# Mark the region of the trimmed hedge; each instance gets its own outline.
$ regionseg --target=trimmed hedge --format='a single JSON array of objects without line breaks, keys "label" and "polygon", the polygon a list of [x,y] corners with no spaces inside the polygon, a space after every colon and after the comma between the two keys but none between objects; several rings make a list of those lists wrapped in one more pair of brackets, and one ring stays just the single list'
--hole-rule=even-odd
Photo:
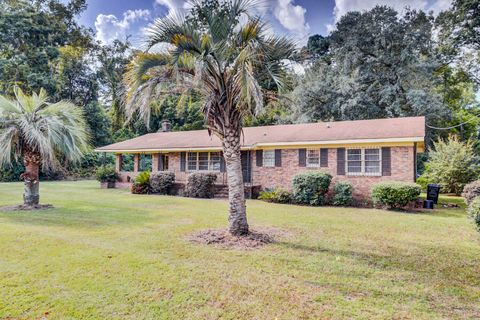
[{"label": "trimmed hedge", "polygon": [[293,190],[294,198],[298,203],[312,205],[323,205],[326,200],[326,195],[328,191],[332,178],[332,177],[329,173],[321,171],[313,171],[309,172],[304,172],[296,175],[293,179]]},{"label": "trimmed hedge", "polygon": [[276,188],[274,189],[261,191],[259,196],[258,199],[261,200],[268,202],[277,203],[292,203],[293,201],[293,194],[288,191],[280,188]]},{"label": "trimmed hedge", "polygon": [[479,231],[480,233],[480,197],[475,197],[471,202],[467,210],[467,211],[472,219],[476,226],[477,231]]},{"label": "trimmed hedge", "polygon": [[336,182],[333,189],[334,193],[333,201],[333,205],[338,206],[347,206],[352,204],[353,200],[353,187],[351,183],[349,182],[343,181],[340,181]]},{"label": "trimmed hedge", "polygon": [[214,185],[217,178],[216,174],[212,173],[191,173],[188,177],[187,184],[185,190],[185,195],[189,197],[200,198],[214,198]]},{"label": "trimmed hedge", "polygon": [[375,205],[379,205],[386,206],[390,208],[403,208],[409,203],[416,200],[420,196],[421,188],[418,184],[414,183],[400,182],[393,181],[391,182],[385,182],[379,183],[373,186],[372,191],[372,198]]},{"label": "trimmed hedge", "polygon": [[172,172],[157,172],[150,175],[150,190],[152,193],[165,194],[169,194],[173,185],[175,181],[175,174]]},{"label": "trimmed hedge", "polygon": [[131,188],[131,192],[135,194],[148,194],[150,190],[149,181],[150,183],[150,172],[146,171],[139,173],[138,175],[135,179],[134,183],[133,183]]},{"label": "trimmed hedge", "polygon": [[462,195],[466,204],[468,205],[478,196],[480,196],[480,180],[477,180],[466,185],[463,190]]}]

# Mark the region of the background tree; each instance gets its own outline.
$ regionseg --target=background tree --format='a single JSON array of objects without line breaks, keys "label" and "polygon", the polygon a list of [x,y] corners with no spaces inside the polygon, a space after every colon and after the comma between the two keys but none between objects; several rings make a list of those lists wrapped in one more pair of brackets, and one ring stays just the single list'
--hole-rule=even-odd
[{"label": "background tree", "polygon": [[408,11],[400,18],[395,10],[382,6],[378,6],[369,11],[361,12],[349,12],[342,17],[329,37],[328,59],[321,59],[307,73],[304,79],[294,91],[295,111],[294,121],[300,122],[324,120],[347,120],[426,115],[429,123],[436,123],[448,116],[448,110],[442,102],[441,96],[435,92],[435,81],[434,72],[442,65],[436,57],[436,53],[432,39],[432,18],[420,11]]},{"label": "background tree", "polygon": [[100,85],[100,94],[103,98],[104,102],[109,108],[109,112],[112,124],[112,131],[113,133],[122,128],[127,120],[124,112],[124,108],[122,99],[124,92],[122,78],[129,60],[130,43],[117,40],[114,40],[111,45],[105,45],[100,47],[97,56],[99,67],[97,71],[97,74]]},{"label": "background tree", "polygon": [[91,33],[77,24],[75,17],[86,8],[85,0],[72,0],[66,3],[55,0],[20,0],[16,1],[2,1],[2,10],[0,10],[0,45],[0,94],[12,94],[14,86],[18,86],[27,92],[37,91],[41,88],[46,89],[49,95],[54,96],[61,86],[57,78],[52,76],[60,54],[59,48],[68,45],[75,47],[87,47],[92,41]]},{"label": "background tree", "polygon": [[57,62],[55,78],[59,81],[60,85],[54,97],[56,101],[64,99],[71,101],[75,104],[83,108],[89,132],[95,147],[105,145],[111,143],[111,124],[110,119],[105,110],[106,108],[102,106],[99,100],[100,88],[100,82],[97,75],[97,71],[93,67],[97,62],[95,54],[97,47],[86,48],[67,46],[59,48],[60,55]]},{"label": "background tree", "polygon": [[[172,47],[168,54],[139,54],[132,62],[125,78],[129,91],[128,95],[127,112],[130,116],[138,112],[147,124],[151,114],[151,102],[155,100],[163,101],[174,89],[182,89],[182,99],[191,92],[196,91],[204,98],[203,112],[206,120],[208,130],[219,137],[222,141],[229,189],[229,232],[234,235],[244,235],[248,232],[240,152],[242,127],[245,116],[261,109],[264,103],[262,88],[257,80],[270,74],[275,91],[283,89],[287,75],[282,61],[289,58],[295,49],[287,39],[265,35],[265,25],[260,18],[251,16],[252,1],[245,0],[219,1],[215,0],[191,1],[192,10],[186,19],[165,18],[156,20],[149,33],[147,40],[149,47],[162,43],[169,43]],[[242,16],[246,17],[246,22],[240,25],[238,20]],[[274,95],[273,89],[269,94]]]},{"label": "background tree", "polygon": [[[69,100],[83,109],[88,126],[88,131],[96,146],[111,143],[111,126],[109,117],[105,111],[107,107],[100,102],[104,80],[97,75],[97,66],[101,65],[98,57],[101,46],[93,42],[93,33],[77,23],[76,17],[86,8],[86,2],[82,0],[61,1],[57,0],[37,0],[0,1],[0,37],[2,41],[0,45],[0,91],[13,97],[13,87],[18,86],[28,93],[37,92],[41,87],[46,89],[52,101]],[[60,156],[58,160],[70,170],[67,171],[43,167],[40,174],[41,178],[55,179],[62,178],[65,174],[87,176],[93,174],[93,169],[105,160],[97,154],[90,154],[77,166],[67,162]],[[17,173],[24,170],[23,164],[18,162],[0,171],[0,181],[11,181],[13,177],[19,178]]]},{"label": "background tree", "polygon": [[465,142],[460,141],[456,136],[450,136],[448,139],[435,142],[429,154],[429,159],[425,166],[425,170],[421,178],[426,183],[436,183],[440,184],[442,188],[442,192],[460,194],[466,184],[478,178],[479,171],[478,160],[471,141]]},{"label": "background tree", "polygon": [[57,103],[51,104],[47,102],[48,98],[45,90],[41,89],[39,94],[33,93],[32,97],[26,95],[19,89],[14,90],[16,100],[10,100],[4,96],[0,96],[0,166],[6,166],[22,157],[25,168],[25,172],[20,176],[25,182],[24,204],[28,206],[34,206],[39,204],[39,169],[41,165],[45,167],[54,167],[59,165],[58,157],[63,156],[69,161],[76,162],[80,161],[84,153],[88,148],[88,136],[86,130],[86,125],[81,109],[71,103],[62,101]]},{"label": "background tree", "polygon": [[475,82],[477,86],[480,85],[480,7],[478,0],[454,0],[450,9],[441,13],[435,21],[439,30],[438,36],[441,52],[446,63],[455,62],[456,66],[468,73],[471,80]]}]

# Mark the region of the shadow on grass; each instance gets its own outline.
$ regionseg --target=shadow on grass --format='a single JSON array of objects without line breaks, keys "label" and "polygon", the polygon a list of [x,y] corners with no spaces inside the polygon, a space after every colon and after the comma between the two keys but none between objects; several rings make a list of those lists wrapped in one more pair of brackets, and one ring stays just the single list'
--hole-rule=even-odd
[{"label": "shadow on grass", "polygon": [[434,283],[438,282],[433,278],[448,280],[450,285],[461,287],[480,286],[480,278],[476,277],[465,277],[465,275],[475,275],[480,273],[480,259],[463,255],[456,250],[444,246],[440,247],[427,246],[418,244],[413,250],[406,251],[397,249],[391,249],[389,253],[381,254],[375,253],[370,250],[363,252],[359,250],[344,250],[311,245],[279,241],[275,243],[284,248],[307,252],[312,254],[317,253],[322,253],[356,260],[378,270],[400,270],[413,273],[417,276],[421,274],[424,281]]},{"label": "shadow on grass", "polygon": [[429,211],[417,212],[416,214],[420,215],[424,216],[423,215],[432,217],[453,218],[465,218],[467,215],[465,209],[459,208],[436,208],[435,210]]}]

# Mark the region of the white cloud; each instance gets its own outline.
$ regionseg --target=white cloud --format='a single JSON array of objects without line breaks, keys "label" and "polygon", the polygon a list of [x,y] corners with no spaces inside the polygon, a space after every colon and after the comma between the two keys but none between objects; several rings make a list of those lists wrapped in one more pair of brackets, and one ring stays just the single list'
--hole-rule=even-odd
[{"label": "white cloud", "polygon": [[297,36],[302,37],[307,35],[310,29],[309,24],[305,20],[306,9],[299,5],[295,5],[293,0],[278,0],[276,4],[274,4],[273,11],[275,18],[279,21],[281,25],[289,31],[297,34]]},{"label": "white cloud", "polygon": [[113,40],[118,39],[124,40],[131,31],[130,28],[132,24],[140,20],[149,20],[151,13],[149,10],[138,10],[128,10],[123,13],[123,19],[118,19],[115,15],[109,14],[110,15],[100,14],[98,15],[95,22],[96,34],[96,39],[104,43],[111,43]]},{"label": "white cloud", "polygon": [[[410,7],[412,9],[420,9],[428,12],[432,11],[436,14],[443,10],[448,9],[451,4],[452,0],[434,0],[433,3],[426,0],[335,0],[334,15],[334,22],[338,22],[341,16],[350,11],[361,11],[368,10],[378,5],[385,5],[391,7],[400,12],[404,11],[406,7]],[[327,24],[327,30],[331,32],[334,28],[334,24]]]},{"label": "white cloud", "polygon": [[156,4],[165,6],[168,10],[168,12],[167,16],[172,17],[176,16],[177,15],[185,13],[185,12],[188,7],[188,2],[184,0],[155,0]]}]

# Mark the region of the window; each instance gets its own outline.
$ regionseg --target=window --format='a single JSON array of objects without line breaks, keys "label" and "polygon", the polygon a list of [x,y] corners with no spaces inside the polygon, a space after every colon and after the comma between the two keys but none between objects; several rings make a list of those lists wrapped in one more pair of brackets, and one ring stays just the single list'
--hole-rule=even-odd
[{"label": "window", "polygon": [[365,174],[378,174],[381,172],[380,169],[380,149],[366,149],[364,150],[365,158]]},{"label": "window", "polygon": [[376,148],[371,148],[369,149],[348,149],[347,152],[346,170],[349,175],[381,175],[381,162],[380,149]]},{"label": "window", "polygon": [[198,170],[201,171],[208,171],[209,163],[209,153],[207,152],[202,152],[198,153]]},{"label": "window", "polygon": [[361,174],[362,172],[362,149],[349,149],[347,153],[347,172],[351,174]]},{"label": "window", "polygon": [[187,171],[220,171],[221,156],[221,152],[189,152],[187,155]]},{"label": "window", "polygon": [[306,161],[307,167],[319,167],[320,165],[320,150],[318,149],[308,149],[307,152]]},{"label": "window", "polygon": [[274,167],[275,165],[275,150],[264,150],[263,153],[263,166],[266,167]]},{"label": "window", "polygon": [[219,152],[214,152],[210,153],[209,167],[211,171],[220,171],[221,161],[221,153]]},{"label": "window", "polygon": [[188,153],[187,162],[187,167],[188,171],[195,171],[197,170],[197,166],[198,162],[197,163],[198,153]]}]

